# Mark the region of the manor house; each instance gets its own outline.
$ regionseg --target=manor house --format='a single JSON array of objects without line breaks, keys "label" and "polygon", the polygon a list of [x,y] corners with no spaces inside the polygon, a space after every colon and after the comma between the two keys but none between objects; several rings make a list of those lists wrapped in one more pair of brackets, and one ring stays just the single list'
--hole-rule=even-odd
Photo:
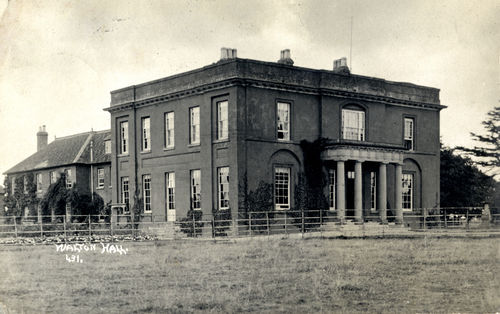
[{"label": "manor house", "polygon": [[150,221],[173,221],[185,217],[190,208],[208,214],[218,211],[230,211],[233,217],[244,211],[244,197],[262,182],[272,185],[272,199],[275,210],[286,211],[297,207],[296,190],[300,178],[309,168],[306,148],[318,142],[318,162],[324,179],[320,181],[331,212],[341,220],[352,219],[359,221],[370,218],[385,222],[391,217],[400,223],[404,214],[416,208],[439,207],[440,136],[439,131],[441,105],[439,89],[351,74],[345,58],[334,60],[332,70],[319,70],[295,66],[288,50],[283,50],[277,63],[238,58],[235,49],[222,48],[220,61],[199,69],[112,91],[110,106],[105,109],[111,116],[111,169],[112,201],[116,204],[128,204],[130,209],[138,201],[143,210],[143,219]]}]

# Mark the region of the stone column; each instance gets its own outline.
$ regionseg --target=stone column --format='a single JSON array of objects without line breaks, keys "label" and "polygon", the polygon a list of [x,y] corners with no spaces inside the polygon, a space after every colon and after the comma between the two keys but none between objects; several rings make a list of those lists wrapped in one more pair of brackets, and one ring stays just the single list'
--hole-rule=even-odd
[{"label": "stone column", "polygon": [[402,164],[396,164],[395,179],[395,194],[396,192],[395,199],[396,223],[398,224],[402,224],[403,222],[402,197]]},{"label": "stone column", "polygon": [[336,202],[337,216],[340,222],[343,223],[345,219],[345,166],[343,160],[337,161],[336,182]]},{"label": "stone column", "polygon": [[387,223],[387,191],[386,168],[386,163],[382,162],[384,163],[380,163],[379,168],[377,198],[377,203],[379,211],[380,219],[382,223]]},{"label": "stone column", "polygon": [[355,164],[355,174],[354,195],[354,201],[355,217],[355,221],[358,222],[362,222],[362,161],[357,160]]}]

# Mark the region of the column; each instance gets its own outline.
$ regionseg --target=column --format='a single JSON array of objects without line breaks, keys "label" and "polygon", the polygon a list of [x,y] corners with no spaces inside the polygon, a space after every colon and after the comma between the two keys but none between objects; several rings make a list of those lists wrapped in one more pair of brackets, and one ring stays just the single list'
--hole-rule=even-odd
[{"label": "column", "polygon": [[395,199],[396,223],[401,224],[403,223],[402,199],[402,165],[400,164],[396,164],[395,179],[395,194],[396,192]]},{"label": "column", "polygon": [[379,211],[380,219],[382,223],[387,223],[387,191],[386,168],[386,163],[381,163],[379,166],[378,180],[377,201],[377,206]]},{"label": "column", "polygon": [[337,160],[336,183],[336,202],[337,216],[340,222],[343,223],[345,219],[345,168],[343,159],[338,161]]},{"label": "column", "polygon": [[355,217],[355,221],[358,222],[362,222],[362,161],[357,160],[355,164],[355,174],[354,195],[354,201]]}]

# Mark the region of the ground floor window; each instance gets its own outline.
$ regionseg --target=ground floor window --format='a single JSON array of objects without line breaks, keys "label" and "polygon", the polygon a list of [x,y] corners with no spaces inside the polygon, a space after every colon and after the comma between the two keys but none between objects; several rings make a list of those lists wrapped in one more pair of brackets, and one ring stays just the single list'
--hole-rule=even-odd
[{"label": "ground floor window", "polygon": [[173,172],[170,172],[166,173],[166,186],[167,210],[174,210],[175,208],[175,173]]},{"label": "ground floor window", "polygon": [[409,210],[413,209],[414,186],[414,175],[410,173],[403,173],[402,178],[402,206],[404,210]]},{"label": "ground floor window", "polygon": [[128,206],[129,202],[129,177],[122,177],[121,180],[121,202],[127,205],[125,209],[125,211],[128,211],[129,210]]},{"label": "ground floor window", "polygon": [[148,175],[143,175],[143,196],[144,208],[144,212],[147,213],[151,212],[151,175],[147,174]]},{"label": "ground floor window", "polygon": [[222,168],[218,168],[218,185],[219,205],[219,209],[228,209],[229,207],[229,167],[220,167]]},{"label": "ground floor window", "polygon": [[375,212],[376,210],[376,198],[377,188],[376,184],[377,180],[376,172],[372,171],[371,173],[370,171],[370,208],[372,212]]},{"label": "ground floor window", "polygon": [[275,207],[277,210],[288,209],[290,208],[290,168],[282,167],[276,167],[275,170],[274,194],[275,202]]},{"label": "ground floor window", "polygon": [[192,209],[199,210],[201,209],[201,172],[198,168],[198,170],[191,170],[190,180],[191,186],[191,203]]},{"label": "ground floor window", "polygon": [[336,194],[335,187],[335,170],[331,169],[329,169],[329,206],[330,210],[335,210],[335,192]]}]

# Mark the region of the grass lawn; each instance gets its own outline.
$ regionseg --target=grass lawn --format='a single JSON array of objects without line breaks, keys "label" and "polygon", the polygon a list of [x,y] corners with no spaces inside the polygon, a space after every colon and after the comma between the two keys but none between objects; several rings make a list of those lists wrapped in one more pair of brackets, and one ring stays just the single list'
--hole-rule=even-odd
[{"label": "grass lawn", "polygon": [[127,255],[101,253],[101,244],[96,245],[97,250],[78,253],[82,263],[66,261],[66,252],[56,252],[56,245],[38,246],[0,246],[0,312],[6,308],[13,312],[38,313],[43,312],[60,313],[187,312],[383,312],[500,312],[500,239],[434,239],[372,239],[368,240],[314,239],[303,240],[297,239],[246,239],[235,242],[180,241],[117,243],[128,249]]}]

